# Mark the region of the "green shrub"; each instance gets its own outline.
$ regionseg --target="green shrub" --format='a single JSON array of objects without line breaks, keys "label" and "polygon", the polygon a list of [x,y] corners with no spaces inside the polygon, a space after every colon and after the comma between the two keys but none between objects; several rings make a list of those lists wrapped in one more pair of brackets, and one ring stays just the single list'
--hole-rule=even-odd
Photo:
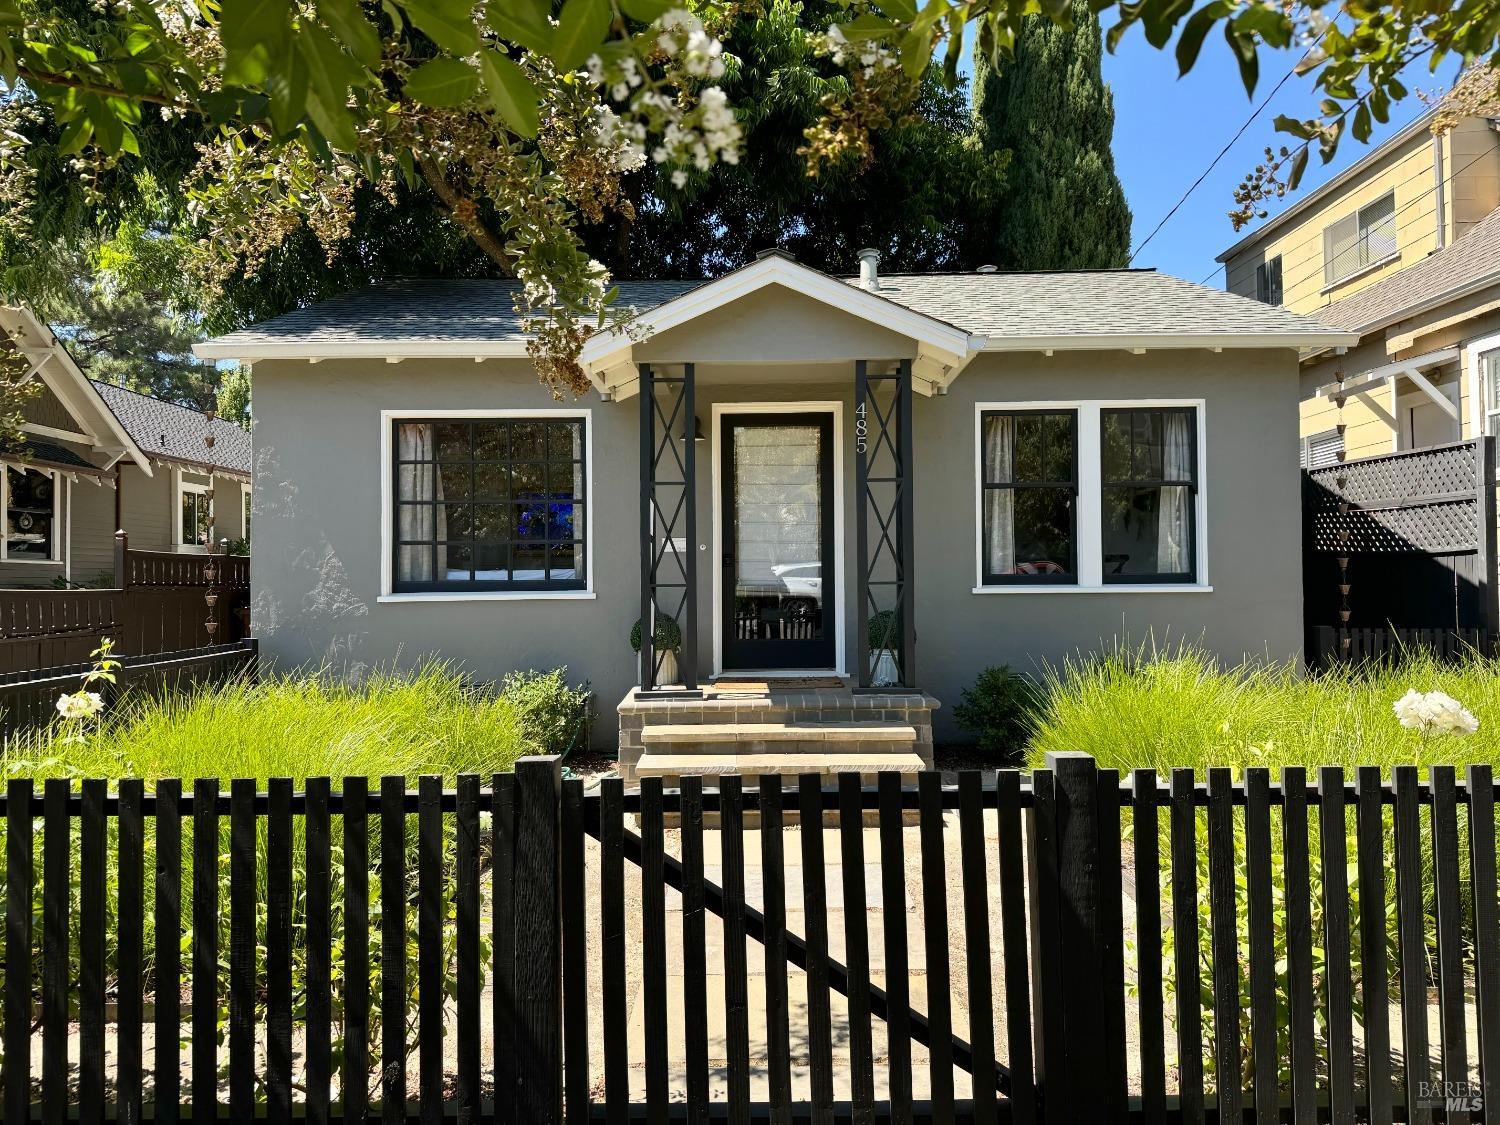
[{"label": "green shrub", "polygon": [[565,755],[578,748],[587,746],[592,722],[592,696],[588,680],[575,687],[568,685],[565,667],[545,672],[529,671],[508,673],[500,684],[500,697],[516,709],[534,753]]},{"label": "green shrub", "polygon": [[1022,759],[1038,703],[1038,691],[1031,680],[1003,665],[984,669],[971,686],[962,690],[960,702],[954,707],[954,719],[960,727],[976,736],[979,748],[985,753],[1012,762]]},{"label": "green shrub", "polygon": [[[653,648],[659,652],[665,650],[675,652],[681,650],[682,638],[680,628],[675,618],[663,613],[657,613],[655,631],[653,638]],[[630,636],[630,643],[633,651],[639,652],[642,645],[642,621],[638,619],[633,625]]]},{"label": "green shrub", "polygon": [[902,635],[900,618],[893,609],[884,609],[873,614],[868,622],[867,631],[868,644],[871,651],[876,652],[883,650],[899,651],[902,646]]}]

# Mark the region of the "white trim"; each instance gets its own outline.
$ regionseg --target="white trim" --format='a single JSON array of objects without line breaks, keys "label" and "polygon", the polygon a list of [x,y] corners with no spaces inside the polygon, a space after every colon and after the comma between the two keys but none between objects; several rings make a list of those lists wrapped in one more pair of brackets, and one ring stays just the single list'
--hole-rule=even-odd
[{"label": "white trim", "polygon": [[0,527],[0,560],[9,565],[22,565],[69,566],[62,553],[62,539],[68,532],[71,519],[71,504],[64,510],[61,495],[64,480],[59,470],[40,468],[22,463],[0,460],[0,520],[7,519],[10,502],[9,470],[13,468],[45,475],[52,480],[51,540],[48,558],[10,558],[8,552],[8,526]]},{"label": "white trim", "polygon": [[[1210,592],[1207,507],[1208,484],[1205,399],[1074,399],[1068,400],[985,401],[975,402],[971,462],[974,486],[973,559],[975,567],[973,593],[1155,593]],[[1077,584],[1022,583],[987,585],[983,577],[983,529],[982,420],[984,412],[1010,410],[1063,410],[1076,412],[1078,441]],[[1190,583],[1106,583],[1103,576],[1101,458],[1100,414],[1103,409],[1151,409],[1156,408],[1193,408],[1196,422],[1197,486],[1195,490],[1195,581]]]},{"label": "white trim", "polygon": [[[173,466],[172,471],[172,488],[173,504],[171,523],[171,534],[174,551],[187,554],[204,553],[206,549],[205,545],[196,543],[187,543],[181,540],[182,530],[181,520],[182,512],[182,502],[185,494],[192,493],[202,495],[214,490],[211,483],[206,485],[183,480],[184,469]],[[209,522],[212,527],[213,521],[215,496],[209,499]],[[212,481],[211,473],[194,475],[208,475]]]},{"label": "white trim", "polygon": [[1401,259],[1402,253],[1397,250],[1333,281],[1324,285],[1319,291],[1319,296],[1324,296],[1345,285],[1361,278]]},{"label": "white trim", "polygon": [[606,389],[602,372],[617,367],[636,344],[771,285],[780,285],[792,291],[926,344],[923,350],[942,362],[952,375],[981,347],[980,339],[958,327],[801,264],[781,254],[771,253],[634,317],[630,322],[593,335],[584,345],[578,359],[601,391]]},{"label": "white trim", "polygon": [[[722,414],[762,414],[829,413],[833,420],[833,499],[834,553],[833,618],[835,663],[832,673],[847,675],[845,615],[845,562],[843,420],[844,403],[833,401],[738,402],[713,402],[711,409],[710,457],[711,461],[711,562],[712,676],[727,675],[723,666],[722,575],[723,540],[721,420]],[[819,674],[828,674],[831,669],[818,669]],[[735,669],[733,675],[744,675],[743,670]]]},{"label": "white trim", "polygon": [[70,583],[72,575],[71,556],[71,538],[72,492],[73,478],[70,474],[64,482],[65,519],[63,529],[63,574],[64,580]]},{"label": "white trim", "polygon": [[1463,436],[1470,438],[1484,435],[1488,414],[1492,411],[1500,411],[1500,403],[1490,404],[1480,368],[1482,356],[1500,349],[1500,334],[1478,338],[1464,345],[1462,354],[1464,374],[1469,386],[1469,400],[1472,405],[1471,431]]},{"label": "white trim", "polygon": [[24,432],[82,444],[94,444],[96,440],[92,435],[26,421],[21,423],[20,429]]},{"label": "white trim", "polygon": [[[586,600],[594,597],[594,563],[597,546],[594,534],[594,497],[595,493],[594,426],[591,408],[459,408],[425,407],[380,410],[380,588],[376,603],[532,600]],[[391,437],[392,423],[401,418],[444,419],[543,418],[547,419],[580,418],[584,420],[585,504],[585,588],[581,590],[395,592],[392,565],[392,522],[394,505]]]},{"label": "white trim", "polygon": [[977,595],[1002,594],[1151,594],[1174,593],[1213,593],[1213,585],[1195,584],[1131,584],[1125,583],[1091,587],[1085,586],[1064,586],[1045,584],[1029,586],[1023,584],[973,587],[971,593]]},{"label": "white trim", "polygon": [[356,359],[459,358],[480,362],[486,359],[511,358],[528,358],[528,337],[518,337],[493,340],[470,339],[466,340],[430,339],[405,340],[381,339],[327,343],[298,338],[280,341],[243,342],[231,335],[193,345],[193,352],[200,359],[237,359],[249,362],[270,359],[301,359],[315,362],[327,359],[346,358]]}]

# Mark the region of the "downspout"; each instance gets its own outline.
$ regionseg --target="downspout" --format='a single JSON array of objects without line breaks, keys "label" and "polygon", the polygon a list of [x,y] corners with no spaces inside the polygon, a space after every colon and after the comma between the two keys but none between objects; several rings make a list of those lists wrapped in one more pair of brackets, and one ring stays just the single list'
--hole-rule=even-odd
[{"label": "downspout", "polygon": [[1444,136],[1434,134],[1433,139],[1433,172],[1435,188],[1435,248],[1441,251],[1446,245],[1446,199],[1444,147]]}]

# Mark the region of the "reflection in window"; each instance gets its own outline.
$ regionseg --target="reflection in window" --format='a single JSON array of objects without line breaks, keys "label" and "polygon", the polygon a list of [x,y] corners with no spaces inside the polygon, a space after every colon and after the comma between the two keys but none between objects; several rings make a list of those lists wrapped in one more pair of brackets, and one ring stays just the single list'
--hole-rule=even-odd
[{"label": "reflection in window", "polygon": [[49,560],[55,557],[54,523],[55,483],[52,473],[26,468],[6,467],[6,558],[13,560]]},{"label": "reflection in window", "polygon": [[402,591],[474,589],[582,589],[584,585],[584,419],[515,419],[400,421],[394,424],[396,495],[395,590]]},{"label": "reflection in window", "polygon": [[181,513],[180,542],[185,545],[206,546],[212,531],[212,498],[208,492],[184,487],[181,496]]},{"label": "reflection in window", "polygon": [[1076,580],[1077,414],[1072,411],[985,412],[982,417],[983,569],[985,583],[1044,582],[1072,582]]},{"label": "reflection in window", "polygon": [[1101,412],[1102,530],[1105,582],[1160,581],[1192,581],[1194,570],[1194,538],[1196,483],[1196,435],[1194,411],[1190,408],[1106,410]]}]

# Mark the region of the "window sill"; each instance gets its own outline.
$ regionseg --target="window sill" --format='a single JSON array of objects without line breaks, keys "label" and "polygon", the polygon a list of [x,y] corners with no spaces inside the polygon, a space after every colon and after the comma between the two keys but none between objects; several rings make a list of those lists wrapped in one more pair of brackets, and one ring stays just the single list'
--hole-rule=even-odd
[{"label": "window sill", "polygon": [[1215,588],[1211,585],[1182,583],[1138,584],[1121,583],[1096,586],[1058,585],[1039,584],[1034,586],[1015,584],[972,587],[971,593],[976,595],[999,594],[1110,594],[1212,593]]},{"label": "window sill", "polygon": [[1320,296],[1329,294],[1342,286],[1358,279],[1400,260],[1402,256],[1399,250],[1337,279],[1321,288],[1319,292]]},{"label": "window sill", "polygon": [[0,559],[0,563],[8,565],[60,566],[64,564],[62,559],[13,558]]},{"label": "window sill", "polygon": [[376,599],[379,604],[502,601],[518,601],[539,600],[562,601],[595,600],[596,595],[592,590],[543,591],[486,591],[462,592],[393,593],[382,594]]}]

